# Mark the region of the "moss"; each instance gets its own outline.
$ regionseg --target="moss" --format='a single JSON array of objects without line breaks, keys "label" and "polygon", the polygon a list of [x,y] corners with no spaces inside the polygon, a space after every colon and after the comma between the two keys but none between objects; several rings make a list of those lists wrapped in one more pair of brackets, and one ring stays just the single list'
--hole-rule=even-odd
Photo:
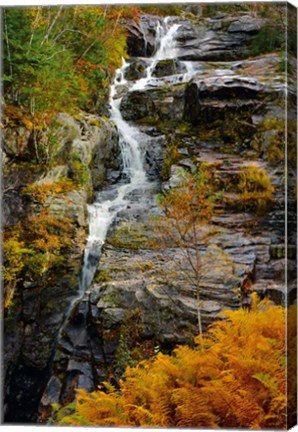
[{"label": "moss", "polygon": [[268,24],[264,26],[261,30],[252,40],[249,46],[249,50],[247,54],[250,55],[257,56],[261,54],[272,52],[276,50],[281,48],[284,41],[284,34],[281,30],[277,25],[273,25],[268,23]]},{"label": "moss", "polygon": [[144,248],[148,240],[147,237],[142,230],[142,228],[137,229],[137,228],[129,226],[123,226],[123,227],[116,229],[111,237],[107,242],[116,248],[120,248],[134,250],[138,250]]},{"label": "moss", "polygon": [[91,182],[91,176],[89,168],[79,160],[75,158],[73,158],[70,163],[70,175],[73,181],[77,186],[77,187],[82,188],[87,185]]},{"label": "moss", "polygon": [[149,262],[141,262],[137,264],[137,267],[142,273],[152,270],[154,266],[154,263],[151,261],[147,261]]},{"label": "moss", "polygon": [[123,301],[119,298],[118,293],[114,292],[108,292],[110,293],[106,293],[101,299],[102,302],[107,304],[112,308],[121,308],[125,306]]},{"label": "moss", "polygon": [[108,270],[100,270],[96,275],[94,279],[95,282],[101,284],[99,283],[109,282],[113,279],[111,277]]},{"label": "moss", "polygon": [[95,127],[101,128],[102,124],[101,126],[101,122],[100,119],[93,118],[91,119],[87,119],[87,123],[92,126],[97,126]]},{"label": "moss", "polygon": [[[262,122],[259,123],[258,127],[258,131],[254,139],[254,145],[261,151],[265,153],[265,157],[270,164],[274,166],[284,162],[285,154],[285,133],[286,127],[285,120],[277,117],[265,117]],[[295,120],[289,120],[287,124],[288,144],[288,157],[289,165],[296,168],[296,124]],[[265,133],[271,132],[269,135]]]}]

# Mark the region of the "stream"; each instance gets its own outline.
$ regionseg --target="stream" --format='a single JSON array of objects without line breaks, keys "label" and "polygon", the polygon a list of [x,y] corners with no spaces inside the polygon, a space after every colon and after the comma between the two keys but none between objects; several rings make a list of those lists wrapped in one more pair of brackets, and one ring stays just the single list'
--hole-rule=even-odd
[{"label": "stream", "polygon": [[[160,79],[153,77],[152,74],[157,64],[161,60],[174,59],[176,55],[175,40],[174,36],[180,25],[171,22],[171,17],[166,17],[162,23],[158,23],[156,31],[156,41],[157,49],[154,55],[148,61],[144,77],[134,82],[128,82],[125,78],[125,69],[130,65],[123,59],[122,67],[116,70],[114,82],[111,87],[110,96],[110,120],[115,123],[118,130],[123,170],[121,183],[98,193],[94,202],[88,206],[89,220],[89,235],[84,255],[84,259],[80,279],[80,293],[83,294],[91,284],[96,270],[101,249],[105,241],[108,230],[118,213],[130,204],[129,195],[134,191],[149,187],[149,183],[144,166],[145,146],[148,141],[148,136],[140,131],[137,127],[124,120],[120,111],[120,107],[122,99],[121,91],[125,86],[130,91],[141,90],[160,85]],[[177,75],[175,81],[184,81],[192,76],[193,69],[190,62],[184,62],[188,73]]]}]

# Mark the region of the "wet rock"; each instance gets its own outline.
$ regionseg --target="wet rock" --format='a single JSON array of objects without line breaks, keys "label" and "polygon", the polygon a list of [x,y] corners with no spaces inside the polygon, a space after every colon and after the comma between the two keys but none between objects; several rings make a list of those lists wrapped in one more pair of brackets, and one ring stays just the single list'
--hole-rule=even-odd
[{"label": "wet rock", "polygon": [[142,118],[147,117],[154,115],[154,104],[149,93],[142,91],[136,91],[129,93],[122,99],[121,104],[121,110],[124,120],[138,120]]},{"label": "wet rock", "polygon": [[245,111],[252,109],[262,106],[258,99],[262,94],[264,86],[256,79],[236,76],[222,77],[212,77],[190,83],[187,87],[185,93],[185,100],[184,119],[194,124],[206,121],[213,121],[221,117],[222,119],[228,112],[232,110],[236,111],[241,109]]},{"label": "wet rock", "polygon": [[129,62],[129,66],[125,69],[125,73],[124,75],[127,80],[131,81],[135,81],[146,76],[146,72],[147,62],[143,60],[137,59],[133,59],[133,60]]},{"label": "wet rock", "polygon": [[41,405],[44,407],[50,406],[50,405],[59,403],[61,390],[62,388],[62,384],[58,377],[52,376],[49,381],[46,388],[41,400]]},{"label": "wet rock", "polygon": [[124,25],[128,31],[127,44],[127,51],[130,56],[135,56],[146,57],[151,56],[156,48],[156,40],[155,38],[157,26],[160,20],[160,18],[156,16],[148,15],[141,15],[139,21],[137,22],[132,19],[130,20],[125,20]]},{"label": "wet rock", "polygon": [[108,169],[107,172],[106,177],[108,182],[114,183],[118,181],[120,179],[121,175],[121,171],[119,170]]},{"label": "wet rock", "polygon": [[129,93],[122,99],[120,107],[121,112],[125,120],[136,120],[141,121],[146,124],[155,121],[155,123],[159,121],[181,121],[182,119],[184,106],[184,94],[185,84],[177,84],[177,85],[144,91],[133,91]]},{"label": "wet rock", "polygon": [[169,59],[167,60],[162,60],[158,62],[152,74],[152,76],[157,77],[161,77],[178,74],[185,73],[186,69],[185,65],[178,60],[174,59]]}]

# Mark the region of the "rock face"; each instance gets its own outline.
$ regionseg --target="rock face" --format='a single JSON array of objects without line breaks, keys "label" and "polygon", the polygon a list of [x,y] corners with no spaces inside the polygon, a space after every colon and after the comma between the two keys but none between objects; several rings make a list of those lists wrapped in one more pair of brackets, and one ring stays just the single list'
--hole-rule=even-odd
[{"label": "rock face", "polygon": [[182,23],[177,36],[179,51],[178,58],[185,60],[190,60],[195,61],[199,60],[210,61],[226,61],[243,58],[244,53],[249,51],[249,43],[257,33],[261,30],[265,23],[263,19],[254,18],[250,15],[246,16],[234,17],[228,16],[216,19],[212,18],[206,20],[200,25],[195,25],[190,22]]},{"label": "rock face", "polygon": [[[6,227],[11,226],[39,213],[42,207],[51,215],[70,219],[72,230],[69,235],[72,246],[63,266],[56,266],[51,275],[47,274],[36,280],[23,280],[18,284],[14,300],[14,304],[5,317],[4,383],[6,422],[28,422],[37,421],[38,404],[50,375],[52,359],[57,341],[57,336],[70,303],[78,294],[79,278],[82,256],[87,234],[87,204],[90,199],[90,191],[95,190],[103,184],[112,173],[119,169],[119,152],[117,131],[107,120],[89,115],[83,115],[77,120],[67,114],[59,114],[56,120],[58,124],[57,134],[58,138],[55,157],[60,163],[46,171],[41,168],[33,169],[28,165],[18,166],[19,156],[12,143],[13,139],[21,134],[23,130],[12,131],[7,127],[4,136],[7,159],[4,181],[5,186],[4,195],[5,210],[3,221]],[[48,194],[43,204],[34,202],[34,196],[23,192],[24,188],[29,185],[36,187],[48,187],[73,176],[78,188],[60,195]],[[51,388],[57,389],[57,381],[52,381]],[[23,139],[27,139],[29,135],[23,134]],[[27,140],[23,146],[28,146]]]},{"label": "rock face", "polygon": [[241,110],[245,111],[255,109],[261,107],[260,100],[263,94],[263,85],[257,80],[252,78],[235,76],[212,77],[190,83],[187,87],[185,93],[185,105],[184,118],[194,124],[206,121],[212,121],[223,116],[223,114],[232,110],[237,111]]},{"label": "rock face", "polygon": [[152,15],[141,15],[139,22],[133,20],[129,20],[124,23],[125,26],[128,31],[127,45],[127,49],[128,55],[132,56],[141,57],[147,57],[152,55],[156,47],[156,33],[157,27],[160,22],[160,18]]},{"label": "rock face", "polygon": [[139,120],[147,122],[149,120],[158,122],[158,120],[163,121],[182,121],[184,102],[184,94],[185,84],[178,84],[174,86],[142,91],[140,90],[133,91],[127,94],[122,100],[120,109],[125,120]]}]

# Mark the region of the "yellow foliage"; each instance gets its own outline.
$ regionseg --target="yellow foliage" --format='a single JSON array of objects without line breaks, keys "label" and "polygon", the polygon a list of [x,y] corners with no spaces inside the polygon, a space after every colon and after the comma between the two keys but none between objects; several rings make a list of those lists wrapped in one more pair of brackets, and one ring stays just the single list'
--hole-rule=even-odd
[{"label": "yellow foliage", "polygon": [[139,363],[135,368],[128,367],[120,384],[120,391],[110,388],[108,393],[102,390],[88,393],[80,389],[73,414],[58,417],[61,424],[71,425],[116,426],[171,427],[249,428],[253,429],[272,428],[277,429],[286,427],[286,398],[285,353],[285,309],[263,300],[250,311],[244,310],[224,312],[226,319],[215,323],[203,337],[199,336],[196,340],[198,346],[195,350],[185,346],[178,347],[171,356],[160,353],[153,359]]},{"label": "yellow foliage", "polygon": [[17,284],[23,277],[24,272],[28,279],[42,276],[46,272],[57,265],[61,265],[65,259],[65,253],[71,245],[70,234],[71,227],[70,222],[67,218],[58,219],[49,215],[46,211],[42,211],[40,215],[33,217],[6,230],[3,245],[3,268],[4,290],[4,307],[9,307],[12,303]]},{"label": "yellow foliage", "polygon": [[238,189],[241,194],[240,201],[241,199],[241,204],[245,207],[255,207],[258,213],[262,213],[267,210],[268,206],[272,203],[273,198],[274,188],[271,183],[271,181],[265,170],[252,165],[243,168],[240,174],[240,180],[238,185]]},{"label": "yellow foliage", "polygon": [[26,194],[26,193],[30,194],[31,198],[35,201],[41,204],[44,204],[46,200],[49,196],[55,196],[64,195],[69,192],[75,189],[76,187],[69,178],[65,178],[51,183],[37,184],[33,183],[23,188],[22,192]]}]

